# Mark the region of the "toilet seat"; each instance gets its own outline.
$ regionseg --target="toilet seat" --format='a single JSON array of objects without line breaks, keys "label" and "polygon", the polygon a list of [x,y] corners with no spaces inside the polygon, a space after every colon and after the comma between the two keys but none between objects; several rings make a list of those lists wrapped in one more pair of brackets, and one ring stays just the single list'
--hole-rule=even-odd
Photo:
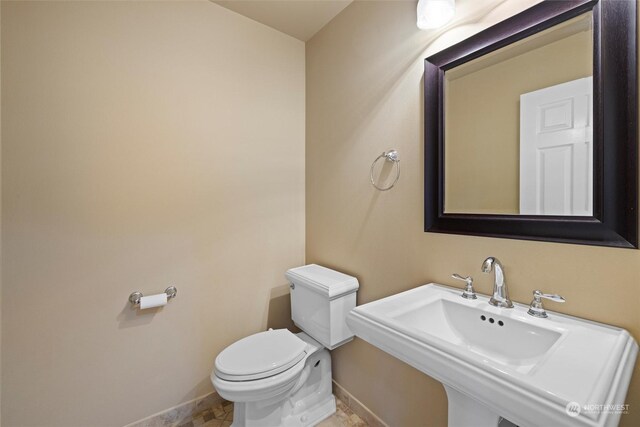
[{"label": "toilet seat", "polygon": [[218,355],[215,361],[215,376],[227,381],[254,381],[274,376],[287,370],[301,361],[306,355],[307,343],[286,329],[271,330],[254,334],[240,340],[229,346]]},{"label": "toilet seat", "polygon": [[285,395],[291,391],[299,382],[308,358],[324,350],[323,346],[304,333],[293,334],[293,336],[303,342],[304,348],[302,355],[302,359],[287,369],[283,370],[279,373],[261,379],[247,380],[237,380],[238,377],[230,376],[231,380],[221,378],[218,371],[218,361],[216,358],[216,367],[211,374],[211,379],[216,389],[221,396],[226,399],[235,402],[254,402],[263,401]]},{"label": "toilet seat", "polygon": [[227,380],[220,378],[214,370],[211,375],[211,379],[216,389],[221,396],[226,399],[235,402],[251,402],[260,401],[283,395],[289,392],[297,383],[305,365],[304,359],[287,370],[275,375],[261,379],[242,381]]}]

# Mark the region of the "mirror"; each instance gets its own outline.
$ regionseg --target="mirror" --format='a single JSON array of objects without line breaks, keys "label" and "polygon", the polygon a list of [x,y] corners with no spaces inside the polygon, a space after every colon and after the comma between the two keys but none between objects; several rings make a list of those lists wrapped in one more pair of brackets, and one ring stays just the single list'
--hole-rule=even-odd
[{"label": "mirror", "polygon": [[587,13],[481,57],[445,71],[444,79],[445,129],[444,157],[445,213],[468,213],[592,216],[593,140],[592,136],[593,42],[592,12]]},{"label": "mirror", "polygon": [[425,231],[480,235],[637,248],[637,197],[638,193],[637,126],[636,3],[611,0],[567,0],[562,2],[544,1],[425,60]]}]

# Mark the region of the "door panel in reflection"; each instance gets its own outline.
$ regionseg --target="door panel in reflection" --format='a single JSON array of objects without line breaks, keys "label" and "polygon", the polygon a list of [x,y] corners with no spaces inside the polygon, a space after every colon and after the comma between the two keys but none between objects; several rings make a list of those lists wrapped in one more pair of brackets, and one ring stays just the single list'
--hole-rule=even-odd
[{"label": "door panel in reflection", "polygon": [[592,91],[593,85],[592,76],[545,88],[521,95],[520,104],[520,214],[531,215],[559,215],[592,216],[593,173],[592,150]]}]

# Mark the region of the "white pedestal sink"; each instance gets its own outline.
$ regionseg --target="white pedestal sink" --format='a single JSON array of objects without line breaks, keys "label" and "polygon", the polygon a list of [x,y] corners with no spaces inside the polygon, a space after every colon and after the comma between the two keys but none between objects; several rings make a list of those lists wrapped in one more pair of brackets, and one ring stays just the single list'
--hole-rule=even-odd
[{"label": "white pedestal sink", "polygon": [[462,299],[460,290],[436,284],[430,284],[357,307],[348,316],[347,323],[357,336],[443,383],[449,400],[449,427],[496,427],[502,417],[522,427],[537,426],[603,427],[616,426],[625,407],[625,398],[639,346],[626,330],[586,320],[551,312],[548,318],[536,318],[527,314],[528,306],[518,304],[512,309],[497,308],[488,304],[488,297],[479,295],[477,300]]}]

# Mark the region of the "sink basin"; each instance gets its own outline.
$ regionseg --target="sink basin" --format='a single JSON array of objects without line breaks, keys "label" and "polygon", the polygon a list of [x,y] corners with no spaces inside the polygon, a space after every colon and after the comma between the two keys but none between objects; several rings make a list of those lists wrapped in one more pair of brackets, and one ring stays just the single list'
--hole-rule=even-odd
[{"label": "sink basin", "polygon": [[623,405],[638,350],[636,342],[626,330],[551,312],[547,319],[533,317],[527,314],[528,306],[518,304],[512,309],[497,308],[488,304],[488,297],[479,295],[477,300],[462,299],[460,290],[436,284],[430,284],[357,307],[349,314],[347,322],[355,335],[391,354],[443,383],[449,399],[449,425],[495,426],[501,417],[521,426],[616,426],[625,407],[606,407],[605,411],[601,405]]},{"label": "sink basin", "polygon": [[390,321],[403,326],[406,333],[417,337],[427,335],[449,345],[460,347],[479,358],[493,361],[498,365],[504,365],[520,372],[528,372],[561,338],[564,331],[559,328],[546,328],[526,322],[501,315],[491,314],[483,310],[482,306],[462,304],[448,299],[437,299],[424,304],[424,300],[415,304],[409,309],[401,309],[387,315]]}]

